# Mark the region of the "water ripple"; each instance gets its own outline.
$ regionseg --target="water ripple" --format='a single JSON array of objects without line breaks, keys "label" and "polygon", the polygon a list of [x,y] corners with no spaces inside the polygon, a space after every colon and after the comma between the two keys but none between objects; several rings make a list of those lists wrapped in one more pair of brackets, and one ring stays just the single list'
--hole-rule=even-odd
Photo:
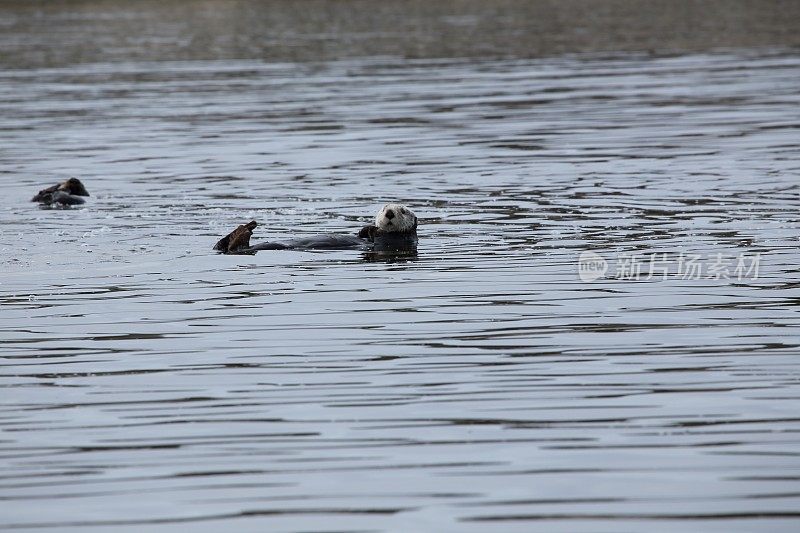
[{"label": "water ripple", "polygon": [[[791,531],[798,517],[798,288],[799,59],[794,55],[724,53],[669,57],[563,58],[535,60],[350,60],[311,65],[246,61],[102,63],[0,72],[0,140],[7,207],[0,214],[2,341],[0,439],[2,526],[7,529],[196,529],[311,530],[384,530],[529,531],[533,523],[555,531],[714,529]],[[408,202],[421,217],[419,255],[394,262],[351,251],[261,253],[254,256],[215,256],[212,242],[244,220],[259,219],[257,237],[353,231],[385,200]],[[675,275],[634,280],[609,277],[582,284],[577,273],[578,255],[586,249],[613,261],[625,254],[762,254],[758,279],[684,279]],[[27,201],[32,192],[70,174],[82,178],[93,195],[81,210],[40,210]]]}]

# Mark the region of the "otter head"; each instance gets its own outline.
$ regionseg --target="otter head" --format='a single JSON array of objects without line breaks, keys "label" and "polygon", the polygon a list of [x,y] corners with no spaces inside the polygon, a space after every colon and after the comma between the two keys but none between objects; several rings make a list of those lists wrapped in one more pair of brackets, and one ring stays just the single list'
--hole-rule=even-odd
[{"label": "otter head", "polygon": [[58,189],[67,193],[71,195],[84,196],[90,196],[88,192],[80,180],[76,178],[70,178],[58,186]]},{"label": "otter head", "polygon": [[386,204],[378,213],[375,220],[375,226],[381,231],[389,233],[415,233],[417,226],[417,218],[412,211],[402,204]]}]

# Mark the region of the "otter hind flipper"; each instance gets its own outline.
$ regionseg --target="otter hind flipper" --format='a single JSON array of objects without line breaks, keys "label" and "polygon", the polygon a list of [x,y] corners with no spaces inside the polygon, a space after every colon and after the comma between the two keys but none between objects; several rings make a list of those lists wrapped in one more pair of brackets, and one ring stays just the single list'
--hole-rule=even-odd
[{"label": "otter hind flipper", "polygon": [[258,226],[256,221],[253,221],[239,226],[230,233],[221,239],[215,245],[213,249],[227,254],[240,252],[250,249],[250,238],[254,229]]}]

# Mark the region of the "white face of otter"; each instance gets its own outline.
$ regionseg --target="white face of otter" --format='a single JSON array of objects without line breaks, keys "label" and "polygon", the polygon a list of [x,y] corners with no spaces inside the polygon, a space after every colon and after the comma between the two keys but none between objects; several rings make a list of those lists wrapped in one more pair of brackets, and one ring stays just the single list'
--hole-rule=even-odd
[{"label": "white face of otter", "polygon": [[380,230],[386,232],[411,232],[415,230],[417,223],[417,218],[412,211],[402,204],[386,204],[378,213],[375,220],[375,226]]}]

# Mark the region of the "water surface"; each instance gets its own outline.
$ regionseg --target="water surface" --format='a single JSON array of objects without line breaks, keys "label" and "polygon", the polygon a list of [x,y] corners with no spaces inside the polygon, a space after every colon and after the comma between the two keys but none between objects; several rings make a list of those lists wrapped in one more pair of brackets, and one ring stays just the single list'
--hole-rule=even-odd
[{"label": "water surface", "polygon": [[[555,531],[795,531],[800,512],[798,313],[799,57],[786,52],[742,51],[655,58],[643,55],[503,60],[355,59],[318,63],[239,61],[85,63],[0,71],[0,159],[6,204],[0,211],[0,338],[2,527],[9,530],[240,531]],[[212,243],[242,221],[259,220],[254,239],[357,229],[387,200],[408,203],[421,219],[418,257],[378,261],[360,252],[263,252],[251,257],[212,254]],[[758,279],[615,279],[613,269],[622,254],[761,255]],[[40,188],[72,174],[84,180],[92,196],[80,210],[43,210],[26,201]],[[587,284],[578,278],[578,255],[590,249],[612,262],[608,276]]]}]

